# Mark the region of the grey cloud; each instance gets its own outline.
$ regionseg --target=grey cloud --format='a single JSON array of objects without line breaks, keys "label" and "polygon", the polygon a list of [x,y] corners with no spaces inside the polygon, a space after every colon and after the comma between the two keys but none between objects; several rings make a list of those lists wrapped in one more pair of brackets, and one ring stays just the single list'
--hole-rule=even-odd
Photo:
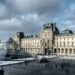
[{"label": "grey cloud", "polygon": [[1,3],[0,4],[0,19],[4,19],[10,17],[9,14],[10,14],[9,10],[7,6]]},{"label": "grey cloud", "polygon": [[13,12],[20,13],[24,13],[22,14],[27,13],[31,13],[36,12],[40,14],[45,14],[43,13],[47,14],[56,15],[59,11],[60,9],[61,11],[61,8],[65,0],[6,0],[6,2],[10,9],[12,9]]},{"label": "grey cloud", "polygon": [[[2,29],[3,31],[9,31],[9,32],[25,31],[26,33],[27,31],[32,32],[36,30],[36,28],[33,27],[39,26],[31,19],[29,21],[23,20],[17,18],[7,19],[6,20],[2,20],[0,21],[0,32]],[[31,20],[31,21],[30,21]]]},{"label": "grey cloud", "polygon": [[[6,35],[6,37],[11,36],[9,35],[16,33],[14,32],[22,31],[26,34],[35,34],[40,31],[41,28],[44,23],[46,23],[50,22],[50,18],[52,17],[56,17],[54,16],[59,15],[59,12],[61,12],[63,5],[65,0],[4,0],[3,2],[1,1],[3,4],[1,5],[4,5],[5,9],[3,9],[6,13],[5,12],[6,16],[6,20],[2,21],[4,22],[3,24],[0,19],[0,23],[0,31],[4,31],[0,33],[2,33],[5,35],[1,35],[5,37]],[[12,18],[17,18],[13,21],[15,22],[12,22]],[[23,15],[26,17],[22,17],[21,19],[21,15]],[[36,13],[38,15],[33,15]],[[10,18],[8,20],[8,17],[12,17]],[[27,15],[31,14],[30,15],[30,16]]]},{"label": "grey cloud", "polygon": [[0,39],[1,40],[6,40],[11,36],[13,35],[11,34],[15,34],[13,32],[0,30],[0,36],[1,34]]},{"label": "grey cloud", "polygon": [[[74,27],[72,25],[75,25],[75,3],[72,3],[67,10],[67,12],[65,13],[65,16],[64,16],[64,24],[68,25],[69,28],[71,27],[71,28]],[[70,26],[70,27],[69,27]],[[72,27],[71,27],[72,26]]]}]

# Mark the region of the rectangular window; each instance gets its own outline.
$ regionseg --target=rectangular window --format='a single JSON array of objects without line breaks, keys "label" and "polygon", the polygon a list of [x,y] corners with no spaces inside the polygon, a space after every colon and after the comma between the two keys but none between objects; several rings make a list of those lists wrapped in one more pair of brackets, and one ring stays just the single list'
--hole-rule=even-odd
[{"label": "rectangular window", "polygon": [[60,45],[61,47],[61,43],[60,41]]},{"label": "rectangular window", "polygon": [[73,43],[72,41],[72,45],[73,47]]},{"label": "rectangular window", "polygon": [[68,44],[69,47],[69,42],[67,42]]},{"label": "rectangular window", "polygon": [[58,47],[58,43],[57,41],[57,45]]},{"label": "rectangular window", "polygon": [[64,45],[65,47],[65,43],[64,41]]}]

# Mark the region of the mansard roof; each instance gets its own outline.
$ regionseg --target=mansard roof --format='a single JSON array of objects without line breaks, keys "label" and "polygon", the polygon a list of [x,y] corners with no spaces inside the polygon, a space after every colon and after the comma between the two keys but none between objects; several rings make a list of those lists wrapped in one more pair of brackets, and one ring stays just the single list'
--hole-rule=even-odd
[{"label": "mansard roof", "polygon": [[17,32],[16,34],[18,38],[24,38],[24,33],[22,32]]},{"label": "mansard roof", "polygon": [[46,29],[50,29],[51,27],[51,23],[46,23],[48,24],[44,24],[43,27],[44,31]]},{"label": "mansard roof", "polygon": [[64,35],[73,35],[73,31],[68,29],[64,29],[66,30],[63,30],[61,34]]}]

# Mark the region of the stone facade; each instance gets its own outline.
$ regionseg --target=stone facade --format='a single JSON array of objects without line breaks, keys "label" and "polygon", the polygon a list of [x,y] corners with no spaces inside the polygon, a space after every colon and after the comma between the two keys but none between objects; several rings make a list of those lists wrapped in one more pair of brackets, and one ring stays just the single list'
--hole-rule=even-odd
[{"label": "stone facade", "polygon": [[29,36],[24,36],[22,32],[18,32],[16,35],[15,42],[16,40],[17,44],[19,44],[21,48],[21,50],[25,51],[23,52],[28,52],[28,53],[36,55],[34,54],[50,54],[65,55],[75,55],[75,36],[72,31],[67,29],[68,30],[64,30],[61,34],[60,32],[56,26],[56,23],[47,23],[49,24],[44,24],[42,29],[39,35],[37,35],[34,37],[33,35]]},{"label": "stone facade", "polygon": [[75,35],[64,35],[66,36],[62,35],[58,35],[60,36],[56,36],[55,39],[54,52],[55,54],[62,55],[68,55],[66,56],[71,55],[75,55]]}]

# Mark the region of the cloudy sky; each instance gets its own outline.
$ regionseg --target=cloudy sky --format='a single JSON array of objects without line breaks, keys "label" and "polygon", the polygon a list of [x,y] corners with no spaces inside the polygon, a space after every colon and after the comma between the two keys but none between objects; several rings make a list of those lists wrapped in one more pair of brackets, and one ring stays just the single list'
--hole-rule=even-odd
[{"label": "cloudy sky", "polygon": [[75,25],[75,0],[0,0],[0,40],[2,40],[6,39],[11,36],[13,36],[16,32],[21,31],[22,31],[26,34],[36,34],[38,31],[39,33],[39,31],[44,23],[49,23],[55,21],[57,24],[57,26],[61,31],[67,28],[72,29],[74,32],[75,30],[74,31]]}]

